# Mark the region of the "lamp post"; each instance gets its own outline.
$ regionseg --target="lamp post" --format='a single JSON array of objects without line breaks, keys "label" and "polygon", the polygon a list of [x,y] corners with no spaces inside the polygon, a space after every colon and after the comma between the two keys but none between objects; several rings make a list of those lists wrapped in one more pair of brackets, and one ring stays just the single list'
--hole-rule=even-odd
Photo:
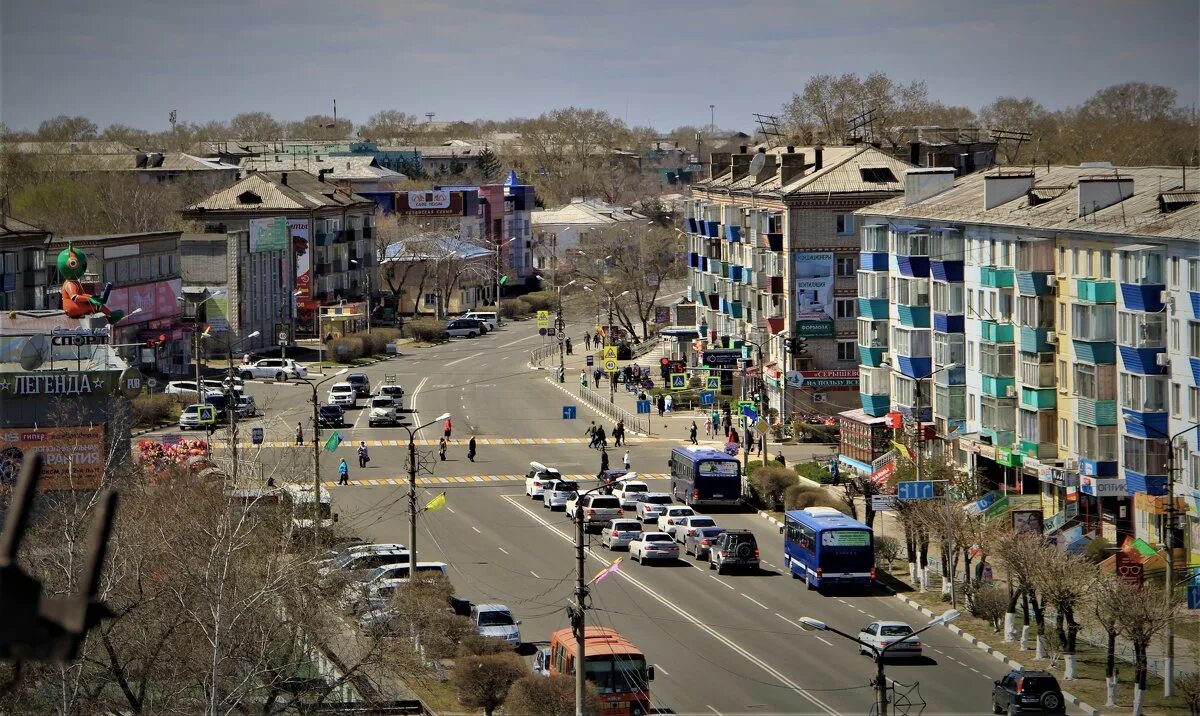
[{"label": "lamp post", "polygon": [[[615,296],[605,286],[605,290],[608,295],[608,325],[605,333],[607,346],[611,346],[615,345],[615,337],[613,327],[613,311],[615,299],[619,298],[629,293],[628,289]],[[615,403],[615,373],[610,376],[610,403]]]},{"label": "lamp post", "polygon": [[888,712],[887,688],[884,665],[884,659],[892,648],[936,626],[947,624],[960,616],[960,612],[954,609],[950,609],[931,620],[922,628],[895,641],[886,643],[883,647],[875,646],[834,628],[819,620],[809,617],[800,617],[798,621],[806,630],[825,631],[838,635],[872,651],[876,667],[876,676],[874,685],[876,694],[876,708],[875,713],[879,716],[886,716]]},{"label": "lamp post", "polygon": [[[765,382],[762,347],[759,343],[752,341],[743,339],[743,343],[755,347],[758,361],[759,378],[758,382],[759,388],[758,392],[761,400],[757,402],[759,406],[760,417],[766,415],[768,407],[768,401]],[[761,442],[761,447],[760,454],[765,464],[767,457],[767,448],[766,431],[760,436]],[[786,387],[786,373],[783,380]],[[746,462],[748,463],[748,450],[747,448]]]},{"label": "lamp post", "polygon": [[318,387],[327,382],[348,372],[348,368],[344,368],[317,382],[313,382],[305,378],[299,379],[309,385],[312,390],[313,421],[314,489],[314,501],[315,507],[313,523],[314,535],[314,548],[319,551],[320,547],[319,531],[320,527],[320,498],[321,490],[320,467],[320,439],[321,435],[318,408]]},{"label": "lamp post", "polygon": [[510,243],[517,240],[517,237],[512,237],[502,242],[497,242],[495,251],[496,257],[495,272],[496,270],[495,283],[495,300],[497,319],[497,329],[502,323],[501,305],[500,307],[502,280],[501,267],[502,251],[503,247]]},{"label": "lamp post", "polygon": [[[226,409],[229,413],[230,425],[230,442],[232,449],[233,473],[232,477],[235,490],[238,485],[239,470],[238,449],[237,414],[237,407],[233,381],[234,375],[233,350],[235,346],[262,335],[259,331],[255,331],[240,339],[228,341],[226,348],[228,359],[228,386],[225,391],[226,401]],[[200,391],[202,387],[198,382],[197,387]]]},{"label": "lamp post", "polygon": [[417,505],[416,486],[417,466],[415,444],[415,434],[424,428],[451,417],[451,413],[447,412],[428,422],[414,428],[401,426],[408,434],[408,475],[410,492],[409,497],[409,514],[410,518],[408,550],[409,554],[410,574],[415,574],[417,559],[417,532],[416,521],[418,512]]},{"label": "lamp post", "polygon": [[[557,292],[557,309],[556,326],[560,336],[559,339],[560,356],[559,373],[560,383],[565,381],[565,323],[563,315],[562,293],[563,289],[577,283],[574,279],[563,285],[554,285]],[[536,275],[539,280],[544,280],[544,276]]]},{"label": "lamp post", "polygon": [[[190,299],[185,295],[176,298],[181,303],[193,303],[193,325],[195,360],[195,376],[197,395],[202,395],[201,391],[200,343],[199,318],[199,310],[200,306],[212,299],[226,294],[224,289],[217,289],[201,300]],[[202,289],[197,295],[207,294],[207,289]]]}]

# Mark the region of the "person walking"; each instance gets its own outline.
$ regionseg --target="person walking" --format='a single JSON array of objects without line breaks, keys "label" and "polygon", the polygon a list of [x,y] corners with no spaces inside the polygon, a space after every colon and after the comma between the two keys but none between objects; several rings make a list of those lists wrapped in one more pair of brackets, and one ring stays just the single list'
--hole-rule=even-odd
[{"label": "person walking", "polygon": [[625,443],[625,428],[623,418],[618,420],[618,421],[613,431],[614,443],[615,446],[623,446]]},{"label": "person walking", "polygon": [[588,448],[595,448],[597,445],[597,428],[595,421],[591,421],[590,427],[586,430],[585,435],[589,437]]},{"label": "person walking", "polygon": [[592,339],[591,332],[585,332],[585,346],[587,350],[591,350]]},{"label": "person walking", "polygon": [[588,383],[588,379],[587,374],[585,369],[580,369],[580,376],[581,396],[583,390],[587,388]]},{"label": "person walking", "polygon": [[605,431],[603,425],[597,426],[596,437],[598,445],[602,451],[606,449],[607,445],[607,436]]},{"label": "person walking", "polygon": [[299,421],[296,426],[295,439],[295,445],[303,445],[303,429],[302,425]]},{"label": "person walking", "polygon": [[668,394],[665,398],[665,411],[668,415],[672,414],[673,410],[673,397]]},{"label": "person walking", "polygon": [[343,458],[340,462],[338,468],[339,479],[337,484],[340,486],[343,485],[349,485],[349,470],[347,461]]},{"label": "person walking", "polygon": [[566,355],[573,355],[573,347],[571,339],[568,337],[565,342],[565,347]]},{"label": "person walking", "polygon": [[594,381],[594,387],[598,388],[600,380],[602,376],[603,372],[598,366],[594,371],[593,375]]},{"label": "person walking", "polygon": [[469,440],[468,445],[467,454],[469,461],[474,462],[476,454],[476,439],[473,435]]},{"label": "person walking", "polygon": [[666,405],[664,396],[660,394],[657,401],[657,408],[658,414],[661,418],[665,413]]},{"label": "person walking", "polygon": [[623,457],[623,467],[627,472],[631,470],[631,459],[629,450],[625,450]]},{"label": "person walking", "polygon": [[691,423],[689,431],[689,437],[691,444],[696,445],[698,444],[697,437],[698,428],[696,422],[693,420]]},{"label": "person walking", "polygon": [[711,412],[711,416],[712,434],[715,438],[720,427],[720,415],[717,409],[715,408]]},{"label": "person walking", "polygon": [[365,469],[370,460],[368,449],[364,441],[360,441],[360,445],[358,448],[357,452],[360,469]]},{"label": "person walking", "polygon": [[448,445],[448,443],[445,437],[439,438],[439,455],[441,461],[446,461],[446,456]]},{"label": "person walking", "polygon": [[601,458],[600,471],[598,475],[598,479],[603,479],[605,474],[610,468],[609,456],[606,450],[602,448],[601,453]]},{"label": "person walking", "polygon": [[447,418],[444,423],[444,437],[447,441],[451,438],[452,432],[452,422],[450,418]]},{"label": "person walking", "polygon": [[712,437],[712,419],[710,414],[706,418],[704,425],[705,428],[706,438],[707,439]]}]

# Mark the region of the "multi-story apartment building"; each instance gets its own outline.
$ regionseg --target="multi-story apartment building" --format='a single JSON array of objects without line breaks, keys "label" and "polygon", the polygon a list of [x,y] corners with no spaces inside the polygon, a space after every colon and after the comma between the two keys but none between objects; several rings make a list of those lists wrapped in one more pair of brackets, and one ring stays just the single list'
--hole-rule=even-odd
[{"label": "multi-story apartment building", "polygon": [[934,439],[932,449],[949,449],[960,468],[976,470],[995,489],[1040,495],[1048,532],[1079,526],[1072,534],[1100,534],[1114,541],[1127,533],[1161,543],[1170,468],[1174,468],[1177,509],[1191,513],[1194,529],[1200,492],[1200,446],[1195,430],[1177,440],[1171,466],[1167,438],[1195,426],[1200,410],[1200,234],[1200,195],[1197,168],[1083,166],[999,170],[955,179],[951,169],[918,169],[905,174],[905,195],[859,211],[862,236],[859,333],[862,409],[874,417],[893,411],[920,418]]},{"label": "multi-story apartment building", "polygon": [[[751,153],[743,145],[738,153],[713,152],[709,178],[695,183],[684,202],[683,218],[690,275],[687,298],[700,306],[698,349],[746,347],[747,357],[757,362],[761,351],[764,365],[760,366],[772,409],[780,406],[787,385],[786,415],[796,412],[831,413],[857,403],[858,369],[856,323],[859,305],[855,277],[860,255],[854,211],[898,194],[902,188],[901,177],[909,165],[868,145],[829,147],[789,147]],[[679,353],[693,354],[685,344]]]}]

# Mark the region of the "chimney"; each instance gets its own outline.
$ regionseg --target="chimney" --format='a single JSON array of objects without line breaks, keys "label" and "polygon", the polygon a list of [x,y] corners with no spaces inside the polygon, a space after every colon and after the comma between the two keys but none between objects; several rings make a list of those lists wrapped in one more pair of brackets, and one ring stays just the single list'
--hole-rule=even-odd
[{"label": "chimney", "polygon": [[818,142],[814,147],[814,171],[820,171],[823,167],[823,148],[822,144]]},{"label": "chimney", "polygon": [[280,181],[282,185],[287,186],[288,184],[288,172],[282,172]]},{"label": "chimney", "polygon": [[1113,174],[1080,176],[1078,180],[1078,216],[1082,217],[1116,204],[1133,195],[1134,191],[1134,181],[1132,177],[1123,177]]},{"label": "chimney", "polygon": [[918,140],[914,140],[909,142],[908,143],[909,154],[908,159],[909,163],[916,167],[922,166],[922,143]]},{"label": "chimney", "polygon": [[710,156],[710,179],[715,179],[725,174],[731,168],[731,154],[728,152],[712,152]]},{"label": "chimney", "polygon": [[1021,172],[1013,174],[989,174],[984,177],[984,209],[989,210],[1027,194],[1034,184],[1034,176],[1032,172]]},{"label": "chimney", "polygon": [[920,202],[937,195],[953,187],[957,170],[951,167],[943,168],[921,168],[909,169],[905,171],[905,205],[909,206]]},{"label": "chimney", "polygon": [[146,168],[148,161],[148,154],[140,152],[136,156],[136,168]]},{"label": "chimney", "polygon": [[749,166],[753,155],[746,152],[747,147],[743,144],[740,148],[742,151],[732,156],[732,181],[735,182],[745,177],[749,172]]},{"label": "chimney", "polygon": [[786,186],[802,176],[804,172],[805,155],[802,153],[794,153],[794,147],[788,147],[789,153],[779,155],[779,162],[780,182],[781,186]]}]

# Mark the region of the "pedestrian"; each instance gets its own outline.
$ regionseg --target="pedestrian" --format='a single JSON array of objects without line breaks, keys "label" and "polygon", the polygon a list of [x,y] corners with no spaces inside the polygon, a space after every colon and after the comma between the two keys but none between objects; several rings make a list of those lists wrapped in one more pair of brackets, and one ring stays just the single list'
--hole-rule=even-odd
[{"label": "pedestrian", "polygon": [[694,445],[698,444],[697,437],[698,428],[696,422],[693,420],[691,423],[689,431],[690,442]]},{"label": "pedestrian", "polygon": [[573,347],[571,339],[568,337],[565,342],[566,355],[573,355]]},{"label": "pedestrian", "polygon": [[727,412],[723,419],[722,423],[723,431],[727,436],[732,430],[732,421],[730,416]]},{"label": "pedestrian", "polygon": [[469,461],[474,462],[476,454],[476,440],[473,435],[469,440],[467,454]]},{"label": "pedestrian", "polygon": [[602,376],[603,371],[598,367],[594,371],[593,375],[594,381],[594,387],[598,388],[600,380]]},{"label": "pedestrian", "polygon": [[607,436],[605,431],[603,425],[597,426],[596,439],[601,450],[605,450],[607,446]]},{"label": "pedestrian", "polygon": [[665,414],[666,404],[664,396],[661,393],[658,397],[657,404],[658,415],[661,417]]},{"label": "pedestrian", "polygon": [[774,459],[778,463],[782,466],[786,466],[786,460],[781,450],[777,454]]},{"label": "pedestrian", "polygon": [[597,428],[595,421],[591,421],[590,427],[586,430],[585,435],[589,437],[588,447],[593,448],[597,446]]},{"label": "pedestrian", "polygon": [[299,421],[296,426],[295,439],[295,445],[303,445],[303,430],[302,425]]},{"label": "pedestrian", "polygon": [[606,449],[601,449],[601,460],[600,471],[598,475],[598,479],[603,479],[610,466],[609,457]]},{"label": "pedestrian", "polygon": [[347,461],[343,458],[340,462],[338,467],[339,479],[337,485],[349,485],[349,470]]},{"label": "pedestrian", "polygon": [[623,467],[627,472],[631,470],[631,459],[629,450],[625,450],[623,457]]},{"label": "pedestrian", "polygon": [[668,394],[665,398],[665,406],[664,404],[666,414],[672,414],[673,410],[673,397]]},{"label": "pedestrian", "polygon": [[585,346],[587,350],[591,351],[591,346],[592,340],[590,332],[585,332]]},{"label": "pedestrian", "polygon": [[447,418],[444,422],[444,437],[447,441],[451,438],[452,432],[452,422],[450,418]]},{"label": "pedestrian", "polygon": [[248,365],[249,365],[251,361],[250,352],[249,354],[248,352],[244,354],[243,359],[243,364]]},{"label": "pedestrian", "polygon": [[439,453],[441,461],[446,461],[446,456],[448,445],[448,443],[445,437],[439,438]]},{"label": "pedestrian", "polygon": [[720,425],[720,415],[716,408],[714,408],[711,413],[711,422],[713,434],[715,438]]},{"label": "pedestrian", "polygon": [[618,420],[618,421],[613,431],[614,442],[615,446],[623,446],[625,443],[625,428],[623,418]]},{"label": "pedestrian", "polygon": [[357,452],[358,456],[359,466],[361,468],[366,468],[370,460],[368,449],[364,441],[360,441],[360,445]]},{"label": "pedestrian", "polygon": [[712,419],[710,414],[706,418],[704,425],[706,435],[706,439],[711,438],[712,434]]},{"label": "pedestrian", "polygon": [[582,395],[582,390],[587,388],[588,383],[588,379],[587,375],[586,370],[581,368],[580,373],[580,377],[581,393]]}]

